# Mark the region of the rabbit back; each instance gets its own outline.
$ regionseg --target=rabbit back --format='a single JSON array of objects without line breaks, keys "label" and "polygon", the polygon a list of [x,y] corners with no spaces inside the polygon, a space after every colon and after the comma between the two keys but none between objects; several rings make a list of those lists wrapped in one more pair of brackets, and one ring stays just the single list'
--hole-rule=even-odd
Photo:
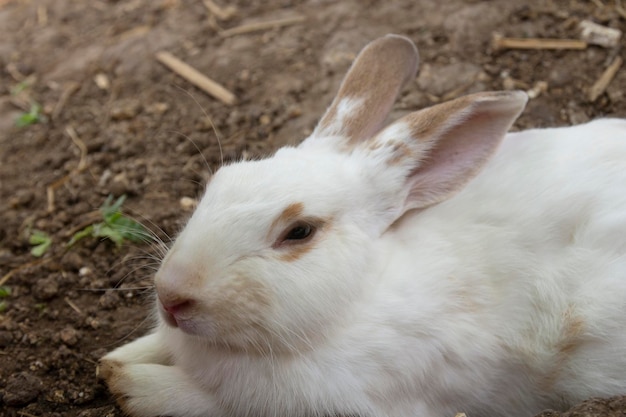
[{"label": "rabbit back", "polygon": [[[389,284],[395,297],[404,297],[404,304],[413,301],[419,305],[420,330],[451,350],[448,355],[464,363],[484,362],[482,375],[471,376],[465,383],[470,387],[482,378],[492,380],[484,386],[494,390],[480,395],[493,397],[491,404],[502,404],[501,399],[513,392],[528,390],[527,394],[511,398],[520,413],[561,404],[565,406],[592,396],[626,393],[626,358],[624,354],[626,317],[626,120],[604,119],[574,127],[531,130],[508,134],[497,154],[468,186],[451,199],[417,213],[408,213],[386,234],[387,252],[391,254],[389,275],[397,277]],[[495,415],[506,411],[477,408],[474,412]],[[461,400],[467,411],[474,393]],[[447,376],[453,379],[459,376],[452,372]],[[412,287],[406,281],[417,283]]]}]

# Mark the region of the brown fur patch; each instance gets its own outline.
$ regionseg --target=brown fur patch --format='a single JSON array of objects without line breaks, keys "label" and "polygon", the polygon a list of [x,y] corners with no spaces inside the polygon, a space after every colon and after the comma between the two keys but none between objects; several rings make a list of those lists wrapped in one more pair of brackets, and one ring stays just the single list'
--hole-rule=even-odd
[{"label": "brown fur patch", "polygon": [[413,137],[418,140],[421,138],[430,138],[444,125],[451,115],[455,114],[472,104],[471,96],[465,96],[454,100],[433,106],[411,114],[405,117],[405,119],[411,130]]},{"label": "brown fur patch", "polygon": [[286,207],[282,212],[272,223],[270,227],[270,234],[278,226],[293,222],[301,216],[304,210],[304,204],[300,202],[296,202],[298,203],[293,203]]},{"label": "brown fur patch", "polygon": [[[336,97],[317,127],[322,131],[331,128],[338,118],[338,107],[343,99],[362,99],[362,103],[349,117],[345,117],[340,133],[345,136],[349,145],[354,146],[359,142],[372,136],[379,130],[387,116],[402,86],[415,75],[417,68],[417,53],[412,43],[403,38],[392,36],[387,36],[370,43],[358,56],[345,78]],[[336,134],[340,132],[326,132],[332,134]]]},{"label": "brown fur patch", "polygon": [[313,242],[305,242],[307,243],[290,245],[284,249],[284,253],[283,253],[278,257],[282,261],[291,262],[295,261],[299,259],[314,248]]},{"label": "brown fur patch", "polygon": [[383,146],[383,142],[382,144],[381,141],[375,140],[377,138],[373,138],[369,140],[368,140],[365,145],[366,149],[370,151],[375,151],[379,149]]},{"label": "brown fur patch", "polygon": [[389,165],[399,165],[403,163],[407,160],[410,160],[413,156],[413,152],[409,146],[405,143],[400,140],[396,140],[388,144],[391,148],[391,153],[388,162]]},{"label": "brown fur patch", "polygon": [[312,348],[305,337],[293,337],[294,333],[282,334],[284,329],[276,326],[270,317],[273,305],[271,290],[261,283],[243,274],[239,273],[208,290],[210,297],[205,304],[204,310],[216,324],[216,332],[215,339],[211,341],[216,349],[232,352],[263,356],[277,354],[286,355],[304,352]]},{"label": "brown fur patch", "polygon": [[238,274],[233,277],[226,279],[214,287],[209,288],[209,298],[204,304],[208,314],[217,326],[218,343],[223,343],[230,346],[238,346],[242,349],[248,348],[242,341],[263,339],[268,337],[264,320],[271,305],[271,298],[267,289],[261,283],[242,274]]},{"label": "brown fur patch", "polygon": [[583,331],[585,323],[581,317],[572,315],[571,308],[568,308],[564,314],[564,321],[562,338],[557,347],[559,355],[563,355],[568,356],[575,352],[580,345],[581,341],[580,337]]},{"label": "brown fur patch", "polygon": [[585,323],[582,317],[574,315],[571,306],[563,314],[563,324],[561,338],[555,346],[556,350],[553,366],[544,376],[540,382],[540,387],[546,391],[551,391],[565,368],[569,359],[579,348],[583,341],[582,335],[585,327]]},{"label": "brown fur patch", "polygon": [[97,369],[97,378],[103,380],[106,384],[109,390],[113,395],[118,405],[128,414],[132,411],[128,407],[126,400],[126,393],[127,387],[124,379],[125,365],[121,362],[116,360],[100,359]]},{"label": "brown fur patch", "polygon": [[242,324],[253,321],[252,316],[255,316],[270,305],[268,294],[263,285],[257,281],[253,280],[242,274],[239,274],[227,280],[219,287],[219,291],[215,292],[216,296],[219,293],[210,305],[210,309],[213,316],[221,322],[229,322],[231,327],[237,327],[238,324]]},{"label": "brown fur patch", "polygon": [[101,359],[98,364],[96,368],[96,376],[99,380],[103,380],[109,384],[109,380],[114,377],[115,373],[123,366],[122,362],[115,360],[105,359]]}]

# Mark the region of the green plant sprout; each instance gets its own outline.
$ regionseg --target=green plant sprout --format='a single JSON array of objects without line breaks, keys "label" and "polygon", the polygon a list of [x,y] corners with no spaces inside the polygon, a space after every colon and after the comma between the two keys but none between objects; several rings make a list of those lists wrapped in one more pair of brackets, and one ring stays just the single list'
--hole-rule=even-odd
[{"label": "green plant sprout", "polygon": [[119,249],[126,239],[133,242],[141,242],[149,240],[149,235],[144,227],[139,223],[123,215],[121,211],[121,207],[127,196],[123,195],[113,202],[113,196],[109,195],[100,209],[103,220],[102,222],[94,223],[75,233],[67,244],[68,249],[82,239],[86,237],[102,238],[111,240]]},{"label": "green plant sprout", "polygon": [[52,240],[49,235],[44,232],[38,230],[34,230],[29,238],[29,243],[33,246],[30,251],[32,255],[36,257],[40,257],[44,255],[48,250],[52,244]]},{"label": "green plant sprout", "polygon": [[11,291],[9,287],[5,286],[0,286],[0,313],[2,313],[7,310],[8,305],[6,301],[5,301],[1,299],[7,298],[11,295]]},{"label": "green plant sprout", "polygon": [[6,286],[0,286],[0,298],[6,298],[10,296],[11,295],[11,291],[10,287]]},{"label": "green plant sprout", "polygon": [[42,109],[40,105],[34,102],[31,106],[30,111],[22,114],[17,118],[15,123],[17,127],[25,127],[45,120],[45,116],[41,112]]},{"label": "green plant sprout", "polygon": [[11,90],[11,95],[15,96],[30,87],[30,81],[32,80],[27,79],[23,81],[14,86]]}]

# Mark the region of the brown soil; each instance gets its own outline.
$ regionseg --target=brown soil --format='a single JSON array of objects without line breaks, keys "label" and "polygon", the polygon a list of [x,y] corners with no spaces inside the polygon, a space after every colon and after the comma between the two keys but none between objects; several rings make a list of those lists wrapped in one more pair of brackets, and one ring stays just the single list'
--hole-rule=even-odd
[{"label": "brown soil", "polygon": [[[0,416],[121,416],[104,387],[95,380],[95,361],[104,353],[144,332],[150,309],[150,289],[157,251],[148,245],[128,244],[119,249],[109,241],[86,239],[65,253],[64,246],[72,234],[93,220],[93,214],[109,194],[129,196],[124,209],[148,226],[164,241],[175,235],[192,210],[188,200],[198,198],[210,171],[221,165],[220,139],[224,161],[246,155],[266,155],[282,145],[304,139],[330,101],[353,57],[366,42],[391,31],[407,35],[419,45],[422,63],[420,76],[404,93],[392,116],[470,92],[508,88],[533,89],[545,82],[548,88],[531,101],[516,127],[521,128],[580,123],[599,116],[626,116],[626,70],[620,70],[607,91],[594,102],[588,100],[587,91],[620,50],[593,46],[585,50],[551,51],[494,51],[489,42],[494,32],[517,37],[578,38],[578,23],[585,19],[624,30],[626,21],[612,1],[507,1],[446,0],[347,1],[314,0],[220,1],[238,7],[234,17],[222,20],[212,17],[202,1],[163,0],[149,1],[0,0],[0,273],[10,291],[0,315]],[[175,75],[155,60],[154,53],[165,49],[224,85],[238,96],[238,105],[226,106]],[[256,21],[295,16],[306,16],[306,21],[285,27],[221,38],[217,31]],[[626,415],[625,401],[597,401],[565,416]],[[34,228],[50,234],[54,243],[41,261],[31,256],[27,233]],[[34,102],[41,104],[47,121],[18,129],[14,120]],[[46,188],[57,182],[52,208]],[[82,146],[86,153],[84,169],[78,170]]]}]

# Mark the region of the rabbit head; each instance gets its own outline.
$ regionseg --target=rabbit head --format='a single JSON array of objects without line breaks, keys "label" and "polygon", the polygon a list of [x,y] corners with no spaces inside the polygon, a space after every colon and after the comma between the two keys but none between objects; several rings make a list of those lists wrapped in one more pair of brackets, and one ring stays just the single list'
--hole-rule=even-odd
[{"label": "rabbit head", "polygon": [[168,324],[217,348],[250,352],[301,352],[315,347],[341,328],[381,277],[376,266],[382,262],[381,237],[395,221],[412,209],[426,208],[452,196],[474,177],[495,151],[504,135],[525,105],[527,95],[519,92],[475,94],[410,114],[380,130],[403,84],[414,78],[418,60],[417,50],[411,41],[404,37],[389,35],[369,44],[359,55],[342,83],[338,94],[310,137],[296,147],[284,147],[269,159],[234,163],[221,168],[210,180],[200,204],[166,257],[155,278],[161,319]]}]

